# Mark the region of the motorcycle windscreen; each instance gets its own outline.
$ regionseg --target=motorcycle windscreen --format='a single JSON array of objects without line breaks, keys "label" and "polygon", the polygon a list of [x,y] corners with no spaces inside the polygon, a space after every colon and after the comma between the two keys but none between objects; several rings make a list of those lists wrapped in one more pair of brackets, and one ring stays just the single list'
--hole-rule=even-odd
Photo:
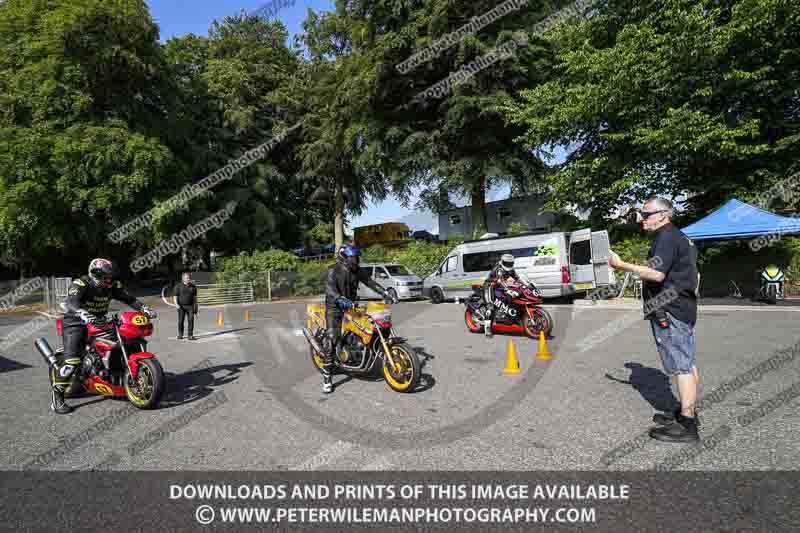
[{"label": "motorcycle windscreen", "polygon": [[570,279],[577,290],[586,289],[590,289],[595,287],[595,271],[592,259],[592,233],[589,228],[575,231],[570,234],[569,255],[569,263]]}]

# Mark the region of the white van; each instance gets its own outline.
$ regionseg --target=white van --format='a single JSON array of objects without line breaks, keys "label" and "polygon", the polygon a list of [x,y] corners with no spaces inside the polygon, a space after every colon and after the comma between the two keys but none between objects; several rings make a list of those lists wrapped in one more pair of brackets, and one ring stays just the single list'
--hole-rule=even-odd
[{"label": "white van", "polygon": [[617,279],[608,263],[609,251],[609,240],[607,231],[592,232],[589,228],[572,232],[536,233],[468,241],[455,247],[441,264],[436,272],[423,280],[423,295],[438,303],[455,298],[465,298],[472,294],[472,285],[483,283],[491,269],[495,267],[503,254],[509,253],[515,257],[515,269],[520,277],[536,284],[545,298],[571,297],[577,292],[615,284]]}]

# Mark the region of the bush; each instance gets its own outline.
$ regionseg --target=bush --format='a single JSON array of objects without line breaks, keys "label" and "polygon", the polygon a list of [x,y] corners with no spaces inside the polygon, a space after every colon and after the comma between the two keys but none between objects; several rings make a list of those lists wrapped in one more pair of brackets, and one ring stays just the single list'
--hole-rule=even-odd
[{"label": "bush", "polygon": [[526,223],[520,222],[514,222],[509,225],[508,230],[508,235],[516,235],[527,232],[529,231],[529,227]]},{"label": "bush", "polygon": [[448,237],[447,242],[450,246],[455,246],[464,242],[465,240],[465,236],[461,234],[453,234]]},{"label": "bush", "polygon": [[417,241],[409,244],[407,248],[392,255],[391,260],[401,264],[415,274],[423,278],[433,273],[447,256],[452,249],[450,244],[445,245],[422,241]]},{"label": "bush", "polygon": [[390,252],[384,246],[378,245],[374,245],[367,248],[362,251],[361,261],[365,263],[370,262],[386,262],[390,260]]},{"label": "bush", "polygon": [[328,268],[335,263],[330,263],[308,262],[301,266],[294,281],[293,294],[296,296],[313,296],[325,293],[325,284]]},{"label": "bush", "polygon": [[258,252],[251,256],[237,256],[221,258],[217,263],[215,269],[216,271],[223,272],[227,275],[236,273],[253,272],[263,273],[270,270],[293,271],[297,270],[303,262],[292,253],[280,250],[273,250],[264,251]]}]

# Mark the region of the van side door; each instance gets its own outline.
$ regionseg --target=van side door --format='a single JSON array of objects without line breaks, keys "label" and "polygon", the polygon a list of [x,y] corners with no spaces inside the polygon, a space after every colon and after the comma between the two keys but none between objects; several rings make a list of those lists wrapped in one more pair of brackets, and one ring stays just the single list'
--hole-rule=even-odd
[{"label": "van side door", "polygon": [[590,228],[575,231],[570,234],[569,251],[569,263],[570,279],[577,290],[585,290],[595,288],[595,271],[593,263],[592,248],[592,233]]},{"label": "van side door", "polygon": [[613,270],[608,264],[610,253],[610,249],[609,236],[606,230],[596,231],[591,233],[591,244],[592,262],[594,269],[595,286],[600,287],[616,284],[616,277]]}]

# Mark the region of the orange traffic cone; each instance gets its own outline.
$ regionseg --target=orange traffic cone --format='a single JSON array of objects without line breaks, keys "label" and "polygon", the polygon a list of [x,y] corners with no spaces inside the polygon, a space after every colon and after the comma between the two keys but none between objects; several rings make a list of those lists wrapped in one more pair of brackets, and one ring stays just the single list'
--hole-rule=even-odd
[{"label": "orange traffic cone", "polygon": [[509,341],[507,355],[507,361],[506,368],[502,371],[507,374],[519,374],[521,371],[516,355],[515,351],[515,347],[513,342],[510,338]]},{"label": "orange traffic cone", "polygon": [[246,321],[250,321],[251,319],[251,315],[249,310],[246,310],[245,313],[244,320]]},{"label": "orange traffic cone", "polygon": [[539,340],[539,349],[536,355],[536,359],[543,360],[549,360],[552,358],[552,354],[548,350],[545,337],[544,331],[540,331]]},{"label": "orange traffic cone", "polygon": [[224,323],[223,312],[219,312],[218,315],[217,324],[219,327],[223,327],[224,325]]}]

